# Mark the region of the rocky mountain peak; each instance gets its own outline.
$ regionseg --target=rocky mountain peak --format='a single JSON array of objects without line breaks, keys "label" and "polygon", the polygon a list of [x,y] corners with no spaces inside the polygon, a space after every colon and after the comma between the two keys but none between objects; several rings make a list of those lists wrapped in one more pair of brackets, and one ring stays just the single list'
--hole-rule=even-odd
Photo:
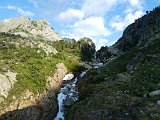
[{"label": "rocky mountain peak", "polygon": [[55,41],[60,40],[62,39],[59,34],[56,33],[53,28],[49,26],[48,22],[44,20],[40,20],[36,21],[37,20],[32,20],[29,18],[25,16],[22,16],[18,18],[14,18],[6,20],[2,22],[0,22],[0,32],[9,32],[15,34],[19,34],[23,37],[32,37],[36,38],[37,36],[50,41]]},{"label": "rocky mountain peak", "polygon": [[26,21],[28,20],[29,22],[30,18],[26,16],[21,16],[18,18],[16,18],[23,21],[27,20]]}]

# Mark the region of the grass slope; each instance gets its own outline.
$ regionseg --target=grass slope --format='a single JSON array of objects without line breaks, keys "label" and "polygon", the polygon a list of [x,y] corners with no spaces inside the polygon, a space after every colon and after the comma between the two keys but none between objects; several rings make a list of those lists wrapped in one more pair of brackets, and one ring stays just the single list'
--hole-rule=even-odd
[{"label": "grass slope", "polygon": [[160,85],[159,86],[160,80],[160,39],[157,39],[150,45],[144,48],[134,50],[130,52],[124,54],[120,56],[111,62],[102,67],[98,69],[93,69],[83,78],[80,87],[80,99],[70,110],[66,117],[69,120],[88,120],[86,119],[95,120],[117,119],[134,120],[134,119],[141,120],[149,120],[153,119],[156,120],[160,119],[160,107],[157,102],[160,100],[160,96],[150,97],[147,95],[151,92],[159,89]]}]

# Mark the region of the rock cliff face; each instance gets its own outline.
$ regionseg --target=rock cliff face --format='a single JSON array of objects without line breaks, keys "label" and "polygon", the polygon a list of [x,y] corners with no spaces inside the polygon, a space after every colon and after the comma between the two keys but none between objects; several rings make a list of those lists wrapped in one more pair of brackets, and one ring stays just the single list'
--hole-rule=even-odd
[{"label": "rock cliff face", "polygon": [[28,90],[18,99],[14,98],[14,100],[10,105],[9,107],[2,110],[0,110],[0,120],[10,120],[14,119],[19,120],[49,120],[53,119],[56,113],[57,107],[57,103],[56,92],[59,87],[60,87],[63,78],[67,72],[67,69],[63,63],[59,63],[61,64],[57,64],[57,68],[54,73],[53,76],[49,76],[47,79],[46,84],[46,90],[44,90],[44,92],[40,94],[40,93],[35,94],[31,92]]},{"label": "rock cliff face", "polygon": [[[97,56],[103,61],[107,61],[108,57],[111,53],[115,55],[123,54],[124,53],[132,50],[136,48],[143,47],[147,46],[149,44],[154,40],[160,37],[160,7],[156,7],[154,10],[147,14],[143,16],[143,17],[136,20],[135,21],[135,22],[128,26],[124,31],[122,36],[115,44],[108,48],[108,50],[106,49],[103,53],[104,49],[103,47],[97,52]],[[107,54],[108,52],[109,54]]]},{"label": "rock cliff face", "polygon": [[28,18],[24,16],[21,17],[12,19],[9,19],[9,20],[2,22],[0,22],[0,32],[9,32],[15,34],[19,34],[23,37],[42,37],[44,39],[51,41],[55,41],[60,40],[62,39],[59,34],[54,31],[53,28],[52,28],[48,25],[47,21],[43,20],[36,21],[32,20],[31,20]]},{"label": "rock cliff face", "polygon": [[121,53],[133,50],[134,48],[142,46],[145,46],[152,42],[155,39],[160,37],[160,7],[156,7],[154,10],[147,14],[142,17],[142,18],[135,20],[135,22],[127,27],[124,31],[122,36],[114,45],[109,48],[112,53]]}]

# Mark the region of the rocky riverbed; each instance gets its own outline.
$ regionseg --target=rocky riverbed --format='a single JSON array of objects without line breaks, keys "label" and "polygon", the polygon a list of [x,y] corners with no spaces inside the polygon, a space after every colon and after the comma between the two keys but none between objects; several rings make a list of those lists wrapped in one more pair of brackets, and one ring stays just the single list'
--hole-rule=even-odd
[{"label": "rocky riverbed", "polygon": [[[65,115],[69,109],[73,104],[74,102],[78,100],[79,96],[78,95],[79,91],[78,93],[78,88],[76,87],[77,77],[75,77],[73,78],[74,75],[72,74],[67,74],[67,76],[66,74],[64,78],[66,78],[62,80],[64,80],[64,84],[63,82],[61,89],[59,91],[57,99],[58,101],[58,107],[59,107],[57,115],[54,119],[55,120],[64,120],[65,116]],[[83,77],[84,76],[86,72],[82,72],[79,77]],[[66,79],[67,78],[69,79]]]}]

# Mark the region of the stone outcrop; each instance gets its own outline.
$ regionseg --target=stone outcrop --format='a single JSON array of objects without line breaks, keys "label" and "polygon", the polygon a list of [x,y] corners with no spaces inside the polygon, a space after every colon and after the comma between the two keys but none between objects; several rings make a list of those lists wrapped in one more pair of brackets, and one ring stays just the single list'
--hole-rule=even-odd
[{"label": "stone outcrop", "polygon": [[[44,43],[40,43],[38,46],[38,48],[42,48],[47,55],[49,55],[51,53],[55,54],[58,53],[56,49],[49,45]],[[38,52],[39,52],[39,51],[38,50]]]},{"label": "stone outcrop", "polygon": [[59,88],[63,81],[63,78],[67,72],[67,69],[63,63],[60,64],[59,65],[58,63],[57,68],[53,76],[50,76],[47,78],[46,85],[47,90],[51,90],[55,89],[55,90],[59,89]]},{"label": "stone outcrop", "polygon": [[21,17],[7,20],[7,21],[0,22],[0,32],[9,32],[15,34],[19,34],[23,37],[36,37],[34,38],[38,37],[42,37],[44,39],[51,41],[55,41],[60,40],[62,39],[59,34],[55,32],[53,28],[50,27],[47,21],[43,20],[36,21],[32,20],[31,21],[28,17],[22,16]]},{"label": "stone outcrop", "polygon": [[13,88],[14,84],[16,81],[16,73],[15,73],[8,71],[8,72],[1,74],[0,75],[0,103],[4,101],[4,97],[5,99],[8,95],[8,93],[11,88]]},{"label": "stone outcrop", "polygon": [[57,68],[54,73],[53,76],[49,76],[46,81],[46,89],[42,92],[44,93],[39,93],[35,94],[31,92],[28,90],[19,98],[18,99],[13,96],[15,100],[9,105],[9,107],[2,110],[0,110],[0,120],[9,120],[13,119],[20,120],[49,120],[53,119],[56,114],[57,108],[58,108],[57,103],[57,101],[56,92],[59,88],[62,82],[63,77],[64,77],[67,72],[67,69],[63,63],[59,63],[58,65],[57,63]]}]

